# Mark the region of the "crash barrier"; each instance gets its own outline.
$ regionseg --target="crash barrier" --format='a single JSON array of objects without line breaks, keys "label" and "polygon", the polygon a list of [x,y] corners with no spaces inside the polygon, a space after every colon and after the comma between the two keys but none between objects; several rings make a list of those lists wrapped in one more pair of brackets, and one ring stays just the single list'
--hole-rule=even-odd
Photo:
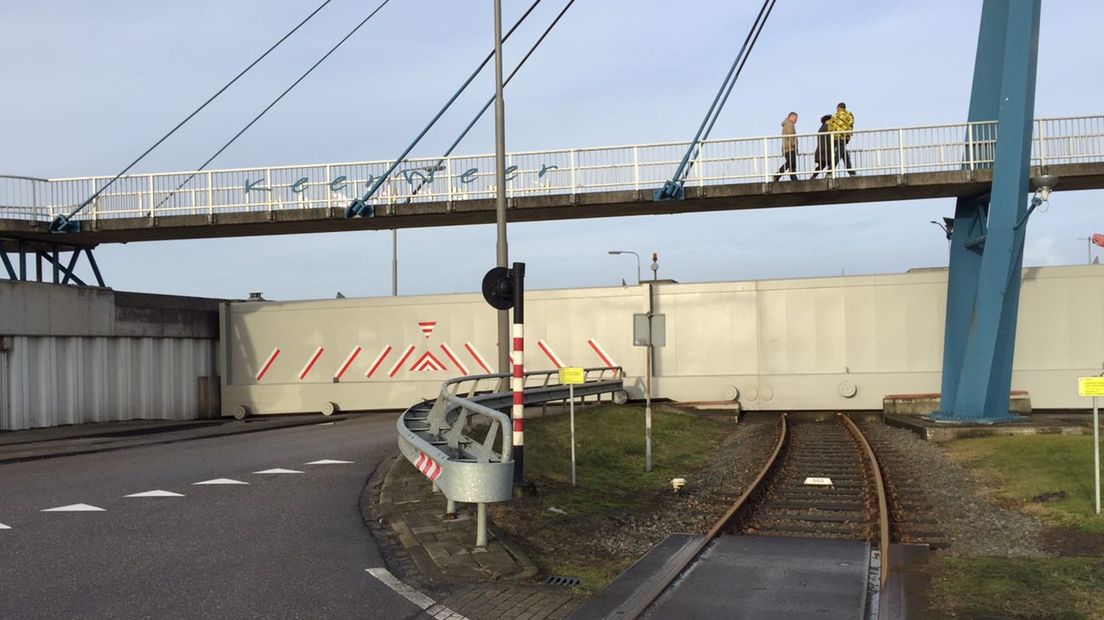
[{"label": "crash barrier", "polygon": [[[402,455],[424,474],[447,499],[447,513],[454,514],[457,502],[477,504],[477,547],[486,546],[486,504],[509,500],[513,495],[513,476],[514,468],[512,439],[513,423],[509,415],[499,410],[512,406],[513,396],[509,384],[510,374],[503,373],[460,377],[444,382],[437,400],[422,402],[407,409],[397,420],[398,445]],[[559,383],[558,371],[530,371],[524,374],[524,403],[530,405],[569,400],[570,386]],[[623,403],[623,368],[584,368],[585,383],[574,385],[574,397],[610,394]],[[472,429],[482,429],[485,424],[486,432],[482,439],[473,438]]]}]

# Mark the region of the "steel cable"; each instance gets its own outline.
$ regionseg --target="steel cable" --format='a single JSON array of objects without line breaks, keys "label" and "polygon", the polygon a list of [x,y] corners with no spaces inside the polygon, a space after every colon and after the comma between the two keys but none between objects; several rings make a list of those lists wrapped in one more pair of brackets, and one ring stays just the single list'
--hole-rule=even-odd
[{"label": "steel cable", "polygon": [[[399,156],[394,161],[387,171],[378,178],[363,196],[355,199],[346,207],[345,218],[362,215],[367,207],[366,201],[370,199],[380,187],[403,161],[406,157],[457,99],[494,56],[494,49],[490,52],[444,105]],[[505,42],[525,20],[539,4],[543,0],[535,0],[511,28],[503,36],[501,41]]]},{"label": "steel cable", "polygon": [[382,9],[391,1],[384,0],[379,5],[351,30],[317,61],[270,103],[227,142],[153,208],[156,209],[170,199],[202,171],[258,121],[293,89],[307,77],[323,62],[339,48]]},{"label": "steel cable", "polygon": [[[576,0],[570,0],[536,41],[503,82],[503,88],[507,85],[544,40]],[[492,96],[439,159],[433,168],[435,170],[439,168],[444,161],[457,147],[495,101],[495,95]],[[411,193],[411,197],[407,197],[407,202],[429,181],[420,178],[420,184]]]},{"label": "steel cable", "polygon": [[114,176],[111,180],[66,216],[58,216],[51,225],[51,230],[59,229],[71,218],[93,201],[109,187],[173,134],[212,102],[310,20],[333,0],[325,0],[300,22],[210,97],[121,171]]},{"label": "steel cable", "polygon": [[757,16],[707,113],[671,180],[655,192],[655,200],[681,198],[683,184],[692,164],[700,153],[701,143],[707,138],[729,97],[769,15],[773,9],[776,0],[764,0]]}]

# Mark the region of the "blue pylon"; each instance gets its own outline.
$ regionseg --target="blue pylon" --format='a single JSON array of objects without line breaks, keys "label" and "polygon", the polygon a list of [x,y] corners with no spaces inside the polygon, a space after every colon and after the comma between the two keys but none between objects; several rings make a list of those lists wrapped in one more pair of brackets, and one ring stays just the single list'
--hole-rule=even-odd
[{"label": "blue pylon", "polygon": [[933,419],[952,422],[993,423],[1013,419],[1009,404],[1027,210],[1041,0],[985,0],[982,11],[968,120],[989,121],[997,118],[996,145],[974,145],[979,136],[967,136],[972,148],[989,149],[989,153],[975,153],[975,159],[992,160],[993,177],[991,190],[987,195],[958,198],[951,240],[940,411],[933,414]]}]

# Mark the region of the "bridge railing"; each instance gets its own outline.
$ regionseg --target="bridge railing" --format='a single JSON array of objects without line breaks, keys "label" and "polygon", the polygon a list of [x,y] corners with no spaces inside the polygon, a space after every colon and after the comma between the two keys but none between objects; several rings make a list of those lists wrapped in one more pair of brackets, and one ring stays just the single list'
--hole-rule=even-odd
[{"label": "bridge railing", "polygon": [[[215,223],[219,214],[238,212],[270,212],[325,208],[341,210],[389,168],[390,161],[378,161],[130,175],[118,180],[77,217],[84,220],[207,214]],[[669,178],[687,148],[687,143],[666,143],[521,152],[507,154],[508,196],[512,198],[626,190],[649,190],[660,186]],[[856,175],[891,175],[984,168],[992,164],[996,127],[995,121],[854,131],[845,147]],[[401,212],[404,204],[493,199],[496,193],[493,155],[409,159],[388,178],[369,202],[385,213]],[[690,169],[686,181],[687,187],[768,182],[783,162],[781,135],[707,141]],[[71,210],[106,184],[111,177],[90,177],[47,180],[0,177],[0,218],[46,220]],[[1033,130],[1032,162],[1036,165],[1104,161],[1104,115],[1035,120]],[[805,179],[816,169],[818,144],[828,154],[821,159],[834,159],[840,143],[823,134],[798,134],[797,176]]]}]

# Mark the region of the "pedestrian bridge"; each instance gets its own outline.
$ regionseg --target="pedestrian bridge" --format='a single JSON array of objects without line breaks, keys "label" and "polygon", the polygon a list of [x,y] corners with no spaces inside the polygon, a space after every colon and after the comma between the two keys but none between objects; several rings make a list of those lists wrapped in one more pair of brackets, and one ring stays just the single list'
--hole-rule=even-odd
[{"label": "pedestrian bridge", "polygon": [[[100,243],[476,224],[495,221],[495,171],[493,155],[406,159],[367,202],[374,207],[375,217],[345,219],[345,208],[388,170],[392,161],[377,161],[130,175],[122,177],[72,219],[81,223],[80,232],[49,233],[49,222],[57,215],[66,215],[110,181],[110,177],[46,179],[0,176],[0,242],[37,241],[87,247]],[[991,121],[855,131],[848,147],[854,170],[810,180],[818,134],[799,134],[798,181],[772,181],[782,162],[781,135],[705,141],[685,180],[685,200],[654,202],[653,191],[667,181],[690,144],[680,142],[509,153],[507,157],[508,220],[516,222],[952,197],[985,193],[991,180],[997,122]],[[1104,115],[1035,120],[1032,150],[1032,173],[1058,176],[1060,190],[1104,189]]]}]

